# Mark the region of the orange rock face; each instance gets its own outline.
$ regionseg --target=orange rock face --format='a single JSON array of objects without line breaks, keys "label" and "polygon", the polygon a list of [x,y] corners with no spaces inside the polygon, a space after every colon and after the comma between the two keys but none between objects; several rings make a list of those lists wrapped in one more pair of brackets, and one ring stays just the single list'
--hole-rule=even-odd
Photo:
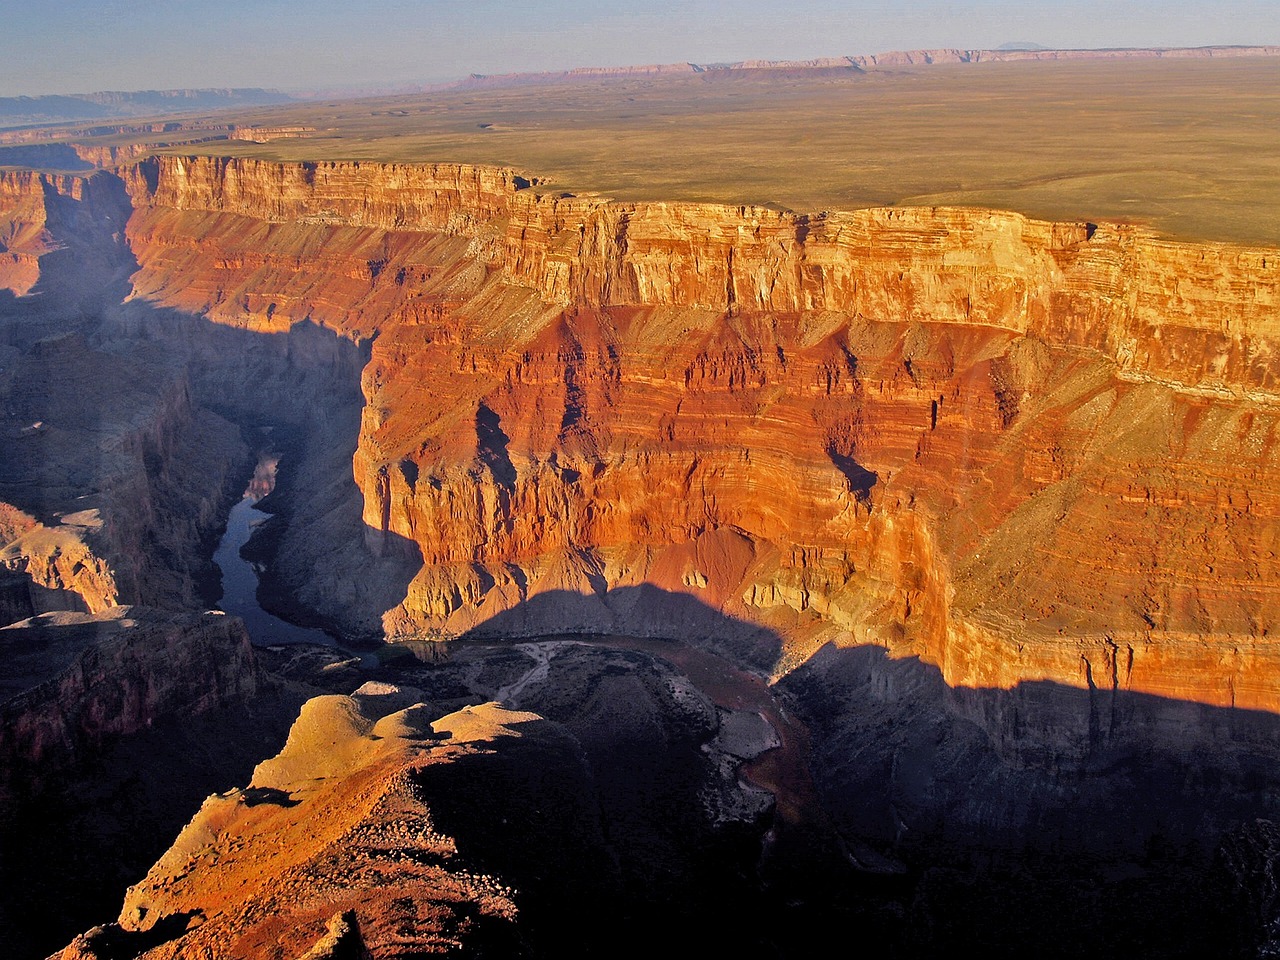
[{"label": "orange rock face", "polygon": [[[117,926],[89,932],[59,955],[66,958],[111,956],[114,943],[132,946],[131,955],[149,958],[203,956],[352,956],[409,957],[480,949],[482,944],[513,940],[514,891],[498,878],[469,869],[454,838],[438,828],[419,782],[423,768],[446,763],[473,764],[503,750],[503,741],[530,736],[557,745],[564,736],[535,715],[504,710],[493,703],[433,719],[422,704],[377,720],[366,717],[352,698],[328,695],[307,702],[281,754],[260,764],[249,787],[209,797],[166,854],[128,894]],[[344,952],[332,951],[345,940]]]},{"label": "orange rock face", "polygon": [[24,171],[0,172],[0,287],[21,296],[29,293],[39,277],[39,258],[53,249],[45,229],[46,215],[42,185],[46,175]]},{"label": "orange rock face", "polygon": [[421,555],[421,566],[397,608],[379,612],[390,636],[461,634],[539,592],[568,589],[600,598],[595,624],[530,624],[530,631],[595,626],[644,633],[644,612],[610,607],[609,590],[645,582],[688,593],[729,614],[778,629],[789,641],[780,670],[822,642],[873,643],[938,664],[952,685],[1007,686],[1028,678],[1120,687],[1220,704],[1280,709],[1280,681],[1267,640],[1277,609],[1276,309],[1280,301],[1280,251],[1170,242],[1123,224],[1046,223],[978,209],[884,209],[806,216],[760,209],[540,196],[512,171],[440,165],[312,164],[164,157],[120,171],[136,209],[127,227],[135,298],[263,331],[281,332],[305,318],[373,344],[354,474],[363,496],[368,553]]}]

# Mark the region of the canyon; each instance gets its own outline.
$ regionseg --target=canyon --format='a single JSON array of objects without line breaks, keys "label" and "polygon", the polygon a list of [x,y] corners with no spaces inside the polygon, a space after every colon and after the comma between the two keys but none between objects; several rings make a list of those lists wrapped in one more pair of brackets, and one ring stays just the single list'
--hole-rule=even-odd
[{"label": "canyon", "polygon": [[[1224,706],[1276,710],[1266,643],[1275,577],[1272,430],[1277,376],[1269,326],[1280,295],[1280,270],[1270,250],[1166,242],[1117,225],[1047,224],[980,210],[886,210],[808,217],[749,208],[638,204],[540,195],[510,170],[163,159],[129,170],[133,298],[274,336],[306,321],[370,347],[353,477],[361,495],[365,555],[422,562],[397,606],[377,610],[341,594],[307,603],[345,626],[390,636],[460,636],[543,593],[562,589],[606,601],[563,626],[578,631],[649,633],[607,603],[608,592],[651,583],[782,635],[784,667],[839,633],[934,662],[952,687],[1009,687],[1034,679],[1082,686],[1085,672],[1108,675],[1109,650],[1124,649],[1126,689]],[[1198,658],[1215,637],[1228,638],[1237,658],[1207,676]],[[533,622],[523,629],[546,635],[557,622]]]},{"label": "canyon", "polygon": [[[6,835],[32,829],[88,789],[103,750],[164,797],[141,770],[157,753],[184,777],[220,730],[252,730],[165,809],[68,817],[86,837],[147,833],[92,917],[48,906],[32,916],[16,950],[73,957],[237,955],[587,955],[620,942],[659,948],[651,916],[718,919],[706,947],[795,957],[852,923],[913,956],[963,936],[1000,955],[1106,948],[1143,956],[1248,955],[1270,942],[1280,661],[1269,634],[1277,606],[1280,248],[1167,238],[1132,222],[1049,221],[975,206],[882,207],[806,214],[760,206],[627,200],[553,190],[534,172],[474,164],[307,161],[161,153],[78,175],[0,170],[1,569]],[[263,605],[338,639],[338,647],[254,643],[238,618],[207,612],[221,597],[214,547],[264,448],[281,459],[262,525],[243,551],[261,566]],[[50,870],[38,895],[73,900]]]}]

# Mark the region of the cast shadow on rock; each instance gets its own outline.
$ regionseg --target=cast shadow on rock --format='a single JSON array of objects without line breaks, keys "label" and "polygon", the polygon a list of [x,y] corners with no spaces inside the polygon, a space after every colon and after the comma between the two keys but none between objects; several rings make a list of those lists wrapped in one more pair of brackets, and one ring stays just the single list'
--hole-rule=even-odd
[{"label": "cast shadow on rock", "polygon": [[249,787],[243,789],[241,795],[244,804],[251,807],[265,804],[282,807],[293,807],[298,805],[300,801],[296,800],[286,791],[277,788],[265,787]]},{"label": "cast shadow on rock", "polygon": [[60,172],[87,172],[95,169],[94,165],[85,160],[68,144],[24,144],[0,147],[0,166],[24,166],[48,169]]},{"label": "cast shadow on rock", "polygon": [[[902,956],[931,956],[957,937],[982,944],[992,956],[1080,954],[1139,956],[1248,956],[1280,916],[1267,880],[1280,864],[1280,846],[1267,847],[1265,826],[1280,819],[1280,717],[1258,710],[1223,708],[1126,690],[1027,681],[1008,689],[951,689],[936,666],[873,645],[826,646],[772,687],[788,713],[803,722],[822,828],[809,825],[808,853],[790,846],[792,861],[761,866],[764,888],[735,888],[742,929],[786,902],[776,925],[758,924],[744,951],[786,942],[778,956],[805,956],[786,911],[804,920],[813,942],[852,922],[884,939]],[[585,595],[561,591],[536,596],[466,633],[462,640],[570,639],[574,636],[663,637],[768,665],[777,656],[778,637],[715,611],[692,596],[645,586]],[[631,834],[623,847],[618,792],[599,792],[611,775],[597,743],[589,755],[603,848],[614,867],[595,869],[588,884],[606,916],[632,908],[628,937],[643,938],[643,915],[686,908],[712,916],[712,890],[731,888],[732,860],[688,859],[673,866],[671,887],[659,887],[635,863],[676,863],[662,841]],[[528,886],[549,932],[572,917],[571,907],[545,886],[557,856],[554,850],[525,850],[525,808],[491,809],[499,797],[522,796],[533,809],[548,803],[535,786],[490,780],[489,760],[476,756],[457,769],[477,781],[454,795],[445,790],[445,773],[430,791],[433,811],[460,836],[460,850]],[[562,871],[600,860],[585,827]],[[778,822],[773,842],[774,859],[798,829]],[[576,700],[589,700],[599,679],[584,676]],[[547,697],[525,690],[521,704],[533,710]],[[474,819],[479,811],[500,829],[479,831]],[[540,837],[557,837],[557,828],[538,820]],[[530,776],[509,758],[508,778]]]},{"label": "cast shadow on rock", "polygon": [[1223,832],[1259,817],[1280,818],[1280,716],[1263,711],[1219,707],[1119,689],[1078,688],[1050,681],[1024,681],[1007,690],[947,686],[938,668],[915,657],[893,658],[882,647],[827,645],[779,682],[809,727],[815,748],[813,763],[820,784],[857,830],[885,841],[917,834],[938,836],[958,827],[972,832],[973,841],[996,846],[1034,844],[1115,850],[1140,848],[1155,834],[1186,842],[1214,842]]},{"label": "cast shadow on rock", "polygon": [[652,584],[645,583],[586,593],[563,590],[541,592],[475,626],[457,638],[462,641],[544,637],[563,635],[600,635],[680,641],[729,653],[739,662],[762,671],[772,668],[782,651],[782,638],[772,630],[725,614],[690,594],[666,590]]}]

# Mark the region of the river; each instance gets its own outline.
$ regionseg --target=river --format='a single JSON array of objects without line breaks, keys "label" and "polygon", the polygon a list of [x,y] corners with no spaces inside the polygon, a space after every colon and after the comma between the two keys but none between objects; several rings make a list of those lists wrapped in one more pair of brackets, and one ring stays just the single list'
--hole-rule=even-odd
[{"label": "river", "polygon": [[311,643],[333,646],[335,641],[322,630],[294,625],[267,612],[258,602],[259,569],[253,563],[240,556],[240,549],[250,538],[256,527],[268,518],[255,506],[273,488],[277,461],[275,457],[263,455],[260,459],[243,497],[230,511],[226,530],[212,558],[222,572],[223,596],[217,608],[243,620],[254,644],[259,645]]}]

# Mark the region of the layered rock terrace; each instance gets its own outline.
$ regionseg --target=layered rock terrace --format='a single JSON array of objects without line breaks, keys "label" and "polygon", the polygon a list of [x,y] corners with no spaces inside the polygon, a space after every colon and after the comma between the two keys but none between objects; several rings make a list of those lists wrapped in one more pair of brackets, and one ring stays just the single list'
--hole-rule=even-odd
[{"label": "layered rock terrace", "polygon": [[[458,636],[537,595],[569,590],[587,600],[522,629],[651,632],[645,613],[613,599],[644,582],[693,596],[728,614],[780,631],[787,644],[774,669],[782,672],[824,642],[876,644],[938,664],[950,685],[1009,687],[1029,679],[1139,691],[1226,705],[1280,709],[1280,675],[1267,637],[1276,609],[1276,308],[1280,301],[1280,250],[1174,242],[1122,223],[1048,223],[984,209],[894,208],[804,215],[753,207],[623,202],[540,193],[516,171],[462,166],[158,157],[90,178],[119,177],[133,207],[123,234],[135,263],[132,305],[177,309],[269,336],[306,320],[372,345],[354,476],[363,497],[365,557],[400,556],[415,569],[404,600],[391,610],[326,610],[325,583],[353,573],[318,569],[307,602],[334,618],[378,618],[389,636]],[[77,189],[44,176],[3,174],[12,266],[5,283],[20,296],[33,290],[42,253],[34,183],[46,194]]]}]

